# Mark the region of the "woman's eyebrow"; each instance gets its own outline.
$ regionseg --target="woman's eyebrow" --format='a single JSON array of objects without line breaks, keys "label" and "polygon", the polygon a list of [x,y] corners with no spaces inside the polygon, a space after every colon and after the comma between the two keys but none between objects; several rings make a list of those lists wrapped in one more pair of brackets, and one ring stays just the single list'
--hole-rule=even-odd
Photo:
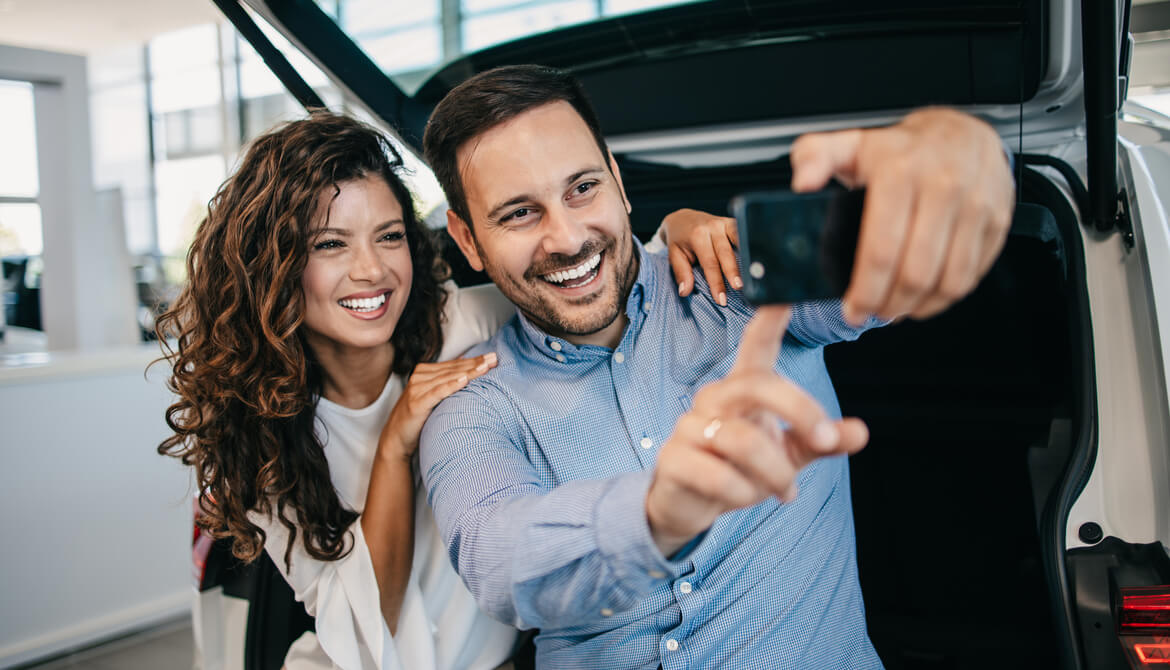
[{"label": "woman's eyebrow", "polygon": [[392,219],[381,224],[375,229],[375,232],[380,232],[389,228],[393,227],[397,225],[404,225],[404,220],[400,218],[395,218],[397,219]]}]

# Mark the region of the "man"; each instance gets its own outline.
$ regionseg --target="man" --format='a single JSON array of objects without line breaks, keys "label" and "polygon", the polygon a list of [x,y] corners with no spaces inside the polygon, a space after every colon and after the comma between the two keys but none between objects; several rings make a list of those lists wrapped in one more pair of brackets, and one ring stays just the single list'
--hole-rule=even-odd
[{"label": "man", "polygon": [[435,515],[456,567],[485,611],[520,628],[539,628],[537,666],[553,668],[850,668],[881,667],[867,636],[856,570],[846,455],[864,446],[867,430],[858,419],[842,419],[822,358],[823,345],[857,336],[877,317],[934,314],[969,291],[988,268],[1006,237],[1013,191],[1010,170],[995,132],[971,117],[941,108],[916,112],[894,127],[804,137],[793,147],[794,189],[819,189],[832,177],[869,187],[856,269],[846,300],[805,303],[789,308],[751,308],[735,290],[718,302],[702,289],[681,298],[664,259],[646,254],[631,234],[622,179],[579,84],[565,73],[535,66],[515,66],[485,72],[454,89],[435,110],[425,136],[426,154],[449,198],[448,229],[473,267],[484,270],[520,311],[483,349],[498,352],[499,366],[438,406],[421,437],[422,470]]}]

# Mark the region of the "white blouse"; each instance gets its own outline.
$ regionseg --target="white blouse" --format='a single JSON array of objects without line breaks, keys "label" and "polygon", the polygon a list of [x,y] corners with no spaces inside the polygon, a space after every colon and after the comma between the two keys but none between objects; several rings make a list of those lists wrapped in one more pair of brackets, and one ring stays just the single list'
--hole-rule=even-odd
[{"label": "white blouse", "polygon": [[[378,587],[360,523],[352,523],[353,549],[338,561],[320,561],[309,557],[299,536],[291,553],[291,570],[286,569],[284,558],[289,536],[281,524],[255,513],[250,517],[268,533],[265,548],[310,615],[316,617],[316,635],[308,633],[294,643],[285,660],[287,670],[302,670],[322,668],[396,670],[471,670],[495,668],[506,660],[516,639],[516,630],[483,614],[451,565],[422,488],[417,484],[414,558],[395,637],[391,635],[381,613]],[[324,446],[332,482],[344,507],[360,513],[364,510],[371,468],[381,431],[405,384],[400,375],[391,375],[379,397],[368,408],[348,409],[321,397],[317,409],[319,438]],[[449,282],[444,324],[444,344],[438,360],[456,358],[472,346],[489,338],[516,309],[492,284],[460,290]]]}]

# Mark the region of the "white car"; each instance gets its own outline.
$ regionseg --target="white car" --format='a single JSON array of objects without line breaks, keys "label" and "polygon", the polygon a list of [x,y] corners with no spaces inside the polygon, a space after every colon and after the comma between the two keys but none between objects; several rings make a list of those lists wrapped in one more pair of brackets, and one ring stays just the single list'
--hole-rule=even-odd
[{"label": "white car", "polygon": [[[844,410],[869,422],[872,441],[851,463],[858,558],[870,637],[887,668],[948,669],[1003,667],[1090,669],[1141,667],[1170,661],[1170,409],[1166,384],[1170,354],[1170,118],[1122,102],[1133,42],[1128,37],[1129,2],[958,0],[950,3],[750,0],[699,2],[571,26],[465,55],[434,72],[409,96],[314,2],[247,0],[247,4],[311,58],[346,96],[417,149],[428,112],[447,90],[478,71],[508,63],[536,62],[574,71],[589,90],[632,200],[634,232],[647,237],[666,213],[683,205],[721,213],[736,193],[786,186],[788,147],[804,131],[887,124],[915,106],[953,105],[990,121],[1015,155],[1019,203],[1007,249],[972,296],[936,319],[892,325],[825,353]],[[299,100],[309,106],[320,101],[233,0],[216,0]]]}]

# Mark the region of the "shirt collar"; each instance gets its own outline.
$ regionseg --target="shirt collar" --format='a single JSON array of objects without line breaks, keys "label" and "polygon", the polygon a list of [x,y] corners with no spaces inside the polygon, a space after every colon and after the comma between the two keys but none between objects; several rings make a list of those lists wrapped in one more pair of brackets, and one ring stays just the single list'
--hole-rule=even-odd
[{"label": "shirt collar", "polygon": [[[639,259],[638,275],[626,301],[625,312],[629,321],[627,330],[640,328],[644,316],[650,312],[651,306],[655,303],[656,293],[660,279],[658,275],[663,271],[635,236],[632,241]],[[528,341],[541,354],[560,363],[593,359],[613,353],[611,348],[597,345],[576,345],[562,338],[550,335],[531,321],[521,310],[517,311],[521,330]]]}]

